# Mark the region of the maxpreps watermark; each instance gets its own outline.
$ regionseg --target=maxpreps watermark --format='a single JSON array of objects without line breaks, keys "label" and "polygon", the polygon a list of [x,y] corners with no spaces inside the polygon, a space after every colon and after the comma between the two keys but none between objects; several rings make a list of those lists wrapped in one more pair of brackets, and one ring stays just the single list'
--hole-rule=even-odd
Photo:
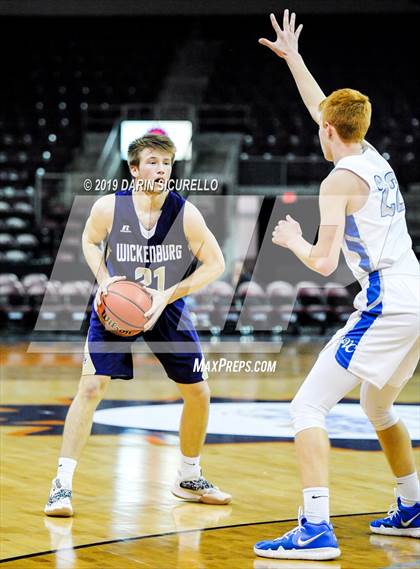
[{"label": "maxpreps watermark", "polygon": [[229,360],[226,358],[221,358],[217,360],[207,361],[201,358],[195,358],[194,363],[194,372],[205,373],[203,372],[212,373],[263,373],[275,373],[277,364],[277,360]]},{"label": "maxpreps watermark", "polygon": [[184,192],[182,191],[193,192],[214,192],[218,190],[219,186],[219,180],[215,178],[202,180],[194,178],[188,179],[171,179],[166,183],[154,180],[130,180],[125,179],[121,180],[115,179],[96,179],[86,178],[83,182],[83,189],[88,192],[92,191],[99,192],[111,192],[131,190],[134,192],[139,191],[152,192],[156,191],[156,185],[161,187],[160,190]]}]

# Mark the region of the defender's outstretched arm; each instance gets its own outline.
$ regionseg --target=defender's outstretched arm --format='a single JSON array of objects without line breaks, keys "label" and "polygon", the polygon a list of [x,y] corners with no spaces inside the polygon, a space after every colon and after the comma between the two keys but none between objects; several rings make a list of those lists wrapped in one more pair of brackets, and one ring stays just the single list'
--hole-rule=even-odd
[{"label": "defender's outstretched arm", "polygon": [[289,19],[289,10],[285,9],[283,17],[283,31],[280,27],[274,15],[270,15],[271,22],[277,37],[275,41],[273,42],[265,38],[260,38],[259,43],[268,47],[277,55],[285,60],[293,76],[300,94],[304,103],[315,122],[319,125],[319,105],[326,97],[322,90],[306,66],[303,59],[298,50],[298,42],[300,34],[303,28],[301,23],[295,31],[296,16],[293,12]]}]

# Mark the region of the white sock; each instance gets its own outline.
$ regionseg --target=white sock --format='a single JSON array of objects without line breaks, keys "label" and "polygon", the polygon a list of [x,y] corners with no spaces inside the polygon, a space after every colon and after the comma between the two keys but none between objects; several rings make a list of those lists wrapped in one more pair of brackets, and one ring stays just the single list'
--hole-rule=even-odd
[{"label": "white sock", "polygon": [[72,481],[75,469],[77,465],[77,461],[75,459],[64,457],[60,457],[58,463],[57,476],[60,480],[64,482],[71,488],[72,484]]},{"label": "white sock", "polygon": [[196,457],[187,457],[181,454],[179,473],[182,480],[194,479],[199,478],[201,473],[200,464],[200,456]]},{"label": "white sock", "polygon": [[330,522],[329,511],[329,488],[325,487],[312,487],[303,489],[304,505],[304,515],[310,523],[319,523],[323,521]]},{"label": "white sock", "polygon": [[400,478],[396,478],[397,488],[397,493],[400,498],[404,506],[411,506],[420,501],[420,486],[418,477],[417,472],[411,474]]}]

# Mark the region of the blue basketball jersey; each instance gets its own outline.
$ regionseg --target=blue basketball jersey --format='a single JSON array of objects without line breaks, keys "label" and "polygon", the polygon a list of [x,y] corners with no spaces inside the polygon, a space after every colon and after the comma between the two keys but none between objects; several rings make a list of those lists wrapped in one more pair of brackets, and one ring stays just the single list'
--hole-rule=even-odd
[{"label": "blue basketball jersey", "polygon": [[[129,280],[138,282],[153,289],[164,290],[178,283],[194,269],[197,260],[192,256],[184,233],[183,222],[185,200],[175,192],[168,192],[160,216],[154,228],[147,230],[142,226],[135,211],[132,191],[119,191],[115,197],[114,217],[105,252],[106,265],[111,276],[126,276]],[[133,360],[130,345],[141,335],[163,366],[169,378],[179,383],[195,383],[206,379],[206,374],[196,369],[196,361],[201,361],[203,357],[199,339],[183,297],[166,306],[153,328],[130,337],[119,337],[106,330],[100,321],[95,310],[91,312],[90,325],[85,349],[84,374],[109,376],[113,379],[133,379]],[[122,344],[126,345],[124,350]]]},{"label": "blue basketball jersey", "polygon": [[126,276],[128,280],[135,281],[157,290],[164,290],[180,282],[188,273],[195,258],[192,255],[184,232],[183,223],[185,199],[175,192],[169,192],[163,204],[160,216],[155,226],[150,230],[145,229],[141,224],[134,207],[132,190],[117,192],[115,196],[115,206],[113,223],[106,247],[105,257],[108,270],[111,276]]}]

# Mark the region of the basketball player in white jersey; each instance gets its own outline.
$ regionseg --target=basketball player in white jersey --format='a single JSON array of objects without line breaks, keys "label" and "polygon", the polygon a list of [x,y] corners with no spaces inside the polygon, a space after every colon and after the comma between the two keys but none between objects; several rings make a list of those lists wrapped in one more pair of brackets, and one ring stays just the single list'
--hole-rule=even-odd
[{"label": "basketball player in white jersey", "polygon": [[324,348],[291,404],[291,412],[304,504],[298,527],[279,538],[256,543],[254,552],[262,557],[323,560],[339,557],[340,551],[329,517],[329,490],[328,486],[329,442],[325,424],[325,416],[343,397],[360,383],[361,387],[361,404],[375,429],[397,484],[397,504],[385,518],[372,521],[369,529],[376,533],[420,538],[420,492],[411,443],[406,427],[396,414],[393,403],[415,370],[418,361],[419,317],[419,267],[406,226],[404,204],[392,166],[364,139],[370,123],[371,107],[368,97],[353,89],[340,89],[326,97],[310,73],[298,51],[298,40],[303,25],[295,29],[295,15],[285,10],[282,30],[272,14],[271,21],[277,36],[275,42],[260,38],[259,43],[268,47],[286,61],[302,98],[312,117],[319,126],[319,137],[324,155],[335,167],[321,185],[319,199],[321,221],[318,241],[315,247],[303,238],[299,223],[289,216],[278,223],[273,233],[273,243],[289,249],[310,269],[328,277],[335,269],[342,249],[346,262],[363,288],[354,301],[355,310],[345,325]]}]

